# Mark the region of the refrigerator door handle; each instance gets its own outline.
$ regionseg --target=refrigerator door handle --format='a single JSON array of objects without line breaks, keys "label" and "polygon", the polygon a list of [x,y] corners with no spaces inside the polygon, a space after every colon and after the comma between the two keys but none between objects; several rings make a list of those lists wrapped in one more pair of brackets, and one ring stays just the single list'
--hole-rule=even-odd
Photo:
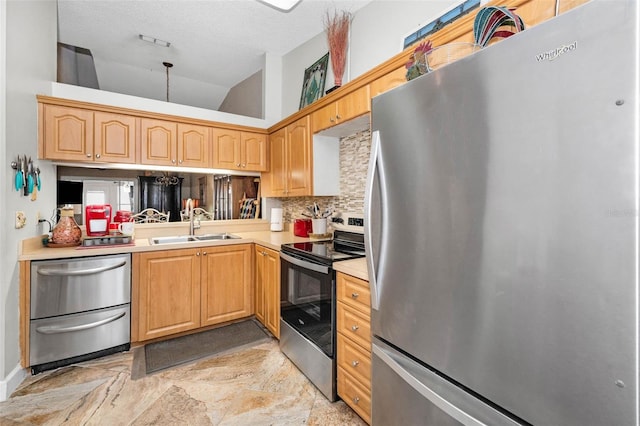
[{"label": "refrigerator door handle", "polygon": [[[457,395],[461,401],[463,397],[468,401],[475,398],[448,381],[425,368],[419,379],[409,371],[410,365],[403,361],[404,358],[374,343],[371,351],[390,368],[405,382],[426,399],[441,410],[464,425],[471,426],[506,425],[522,425],[517,422],[491,408],[478,400],[474,404],[466,403],[467,407],[474,407],[477,416],[459,407],[452,401]],[[443,389],[449,395],[448,399],[442,396]],[[440,393],[432,388],[440,388]],[[448,383],[443,386],[443,382]]]},{"label": "refrigerator door handle", "polygon": [[[379,306],[380,284],[378,278],[380,271],[379,259],[381,253],[377,251],[382,249],[381,241],[383,236],[384,222],[386,215],[383,210],[386,205],[386,197],[380,147],[380,132],[375,130],[372,134],[371,151],[366,182],[365,195],[365,235],[364,235],[367,266],[369,274],[369,280],[371,291],[371,307],[377,310]],[[373,220],[374,215],[379,215],[379,221],[380,225],[379,229],[374,229],[373,223],[378,221]],[[379,190],[379,194],[375,192]]]}]

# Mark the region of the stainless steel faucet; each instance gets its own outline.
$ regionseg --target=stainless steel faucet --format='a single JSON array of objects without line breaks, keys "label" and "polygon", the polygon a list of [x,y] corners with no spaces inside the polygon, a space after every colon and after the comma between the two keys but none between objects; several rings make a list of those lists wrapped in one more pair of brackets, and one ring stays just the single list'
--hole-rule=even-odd
[{"label": "stainless steel faucet", "polygon": [[199,229],[200,227],[200,221],[198,220],[196,225],[195,220],[193,204],[193,200],[190,198],[188,198],[185,207],[189,215],[189,235],[195,235],[195,229]]}]

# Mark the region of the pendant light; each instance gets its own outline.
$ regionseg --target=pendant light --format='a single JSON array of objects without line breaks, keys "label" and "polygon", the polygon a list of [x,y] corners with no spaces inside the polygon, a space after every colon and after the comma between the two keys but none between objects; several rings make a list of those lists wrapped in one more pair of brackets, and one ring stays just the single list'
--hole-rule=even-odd
[{"label": "pendant light", "polygon": [[174,66],[173,65],[173,64],[169,62],[163,62],[163,64],[166,68],[166,101],[169,102],[169,69]]}]

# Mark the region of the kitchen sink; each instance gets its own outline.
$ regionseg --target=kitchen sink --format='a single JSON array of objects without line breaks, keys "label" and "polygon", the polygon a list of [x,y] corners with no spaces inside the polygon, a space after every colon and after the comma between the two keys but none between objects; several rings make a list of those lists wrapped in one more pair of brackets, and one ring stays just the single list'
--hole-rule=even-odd
[{"label": "kitchen sink", "polygon": [[166,244],[183,243],[188,242],[197,241],[194,236],[170,236],[166,237],[158,237],[150,238],[149,241],[150,243],[155,245],[158,244]]},{"label": "kitchen sink", "polygon": [[240,237],[231,234],[225,233],[221,233],[217,234],[207,234],[199,236],[195,236],[195,238],[199,241],[218,240],[235,239],[239,239]]},{"label": "kitchen sink", "polygon": [[239,239],[240,237],[231,234],[225,233],[216,233],[218,234],[193,235],[158,237],[149,238],[149,242],[153,245],[164,244],[169,244],[184,243],[201,241],[220,240],[235,239]]}]

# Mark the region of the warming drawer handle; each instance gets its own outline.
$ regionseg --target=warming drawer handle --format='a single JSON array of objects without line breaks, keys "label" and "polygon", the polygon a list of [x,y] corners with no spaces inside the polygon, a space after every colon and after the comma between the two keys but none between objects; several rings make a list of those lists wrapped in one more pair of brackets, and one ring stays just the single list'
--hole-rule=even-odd
[{"label": "warming drawer handle", "polygon": [[91,275],[100,273],[115,269],[122,267],[126,265],[127,261],[126,260],[119,263],[111,265],[87,269],[77,270],[72,271],[60,269],[38,269],[37,272],[38,274],[46,276],[74,276]]},{"label": "warming drawer handle", "polygon": [[126,315],[126,312],[122,312],[118,314],[101,320],[86,324],[82,324],[68,327],[42,326],[36,328],[36,331],[42,334],[57,334],[69,332],[74,332],[93,328],[101,326],[117,320],[121,318]]}]

